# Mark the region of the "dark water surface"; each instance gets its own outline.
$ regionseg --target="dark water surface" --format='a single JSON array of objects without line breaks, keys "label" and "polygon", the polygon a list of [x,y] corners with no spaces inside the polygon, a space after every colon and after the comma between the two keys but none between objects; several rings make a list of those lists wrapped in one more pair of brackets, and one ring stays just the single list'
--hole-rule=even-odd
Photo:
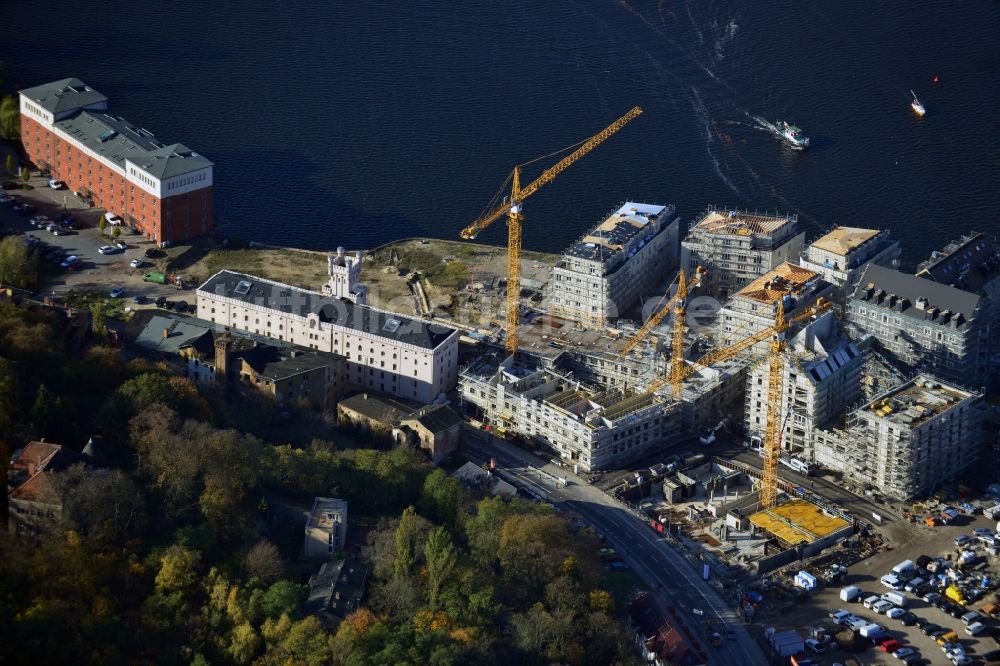
[{"label": "dark water surface", "polygon": [[[24,87],[74,75],[111,97],[112,111],[148,128],[168,142],[181,141],[216,162],[216,209],[228,233],[255,240],[314,248],[367,247],[412,234],[450,237],[479,214],[509,174],[510,167],[586,138],[638,103],[647,112],[526,202],[525,247],[558,251],[624,199],[675,203],[686,220],[709,204],[798,212],[811,237],[835,224],[891,228],[905,243],[904,259],[912,263],[964,231],[1000,231],[995,210],[1000,193],[999,4],[991,0],[933,1],[708,0],[696,2],[584,0],[371,2],[226,2],[199,0],[78,2],[0,1],[3,30],[0,47],[9,85]],[[787,149],[758,127],[757,118],[795,121],[814,143],[802,154]],[[929,114],[920,120],[908,109],[910,87],[924,100]],[[502,222],[481,236],[486,242],[504,242]],[[528,168],[526,179],[538,174],[545,161]]]}]

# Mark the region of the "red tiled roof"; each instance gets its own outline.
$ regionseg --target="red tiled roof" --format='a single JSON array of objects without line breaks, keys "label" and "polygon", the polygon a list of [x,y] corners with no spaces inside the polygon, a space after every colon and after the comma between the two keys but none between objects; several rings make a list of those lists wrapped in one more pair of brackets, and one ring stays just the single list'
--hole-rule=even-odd
[{"label": "red tiled roof", "polygon": [[36,474],[10,493],[10,499],[27,501],[57,505],[61,505],[61,499],[59,495],[47,474],[43,471]]},{"label": "red tiled roof", "polygon": [[62,447],[58,445],[46,442],[36,441],[32,441],[22,449],[18,456],[11,462],[11,468],[16,470],[21,469],[28,469],[29,463],[33,463],[36,470],[44,469],[45,466]]}]

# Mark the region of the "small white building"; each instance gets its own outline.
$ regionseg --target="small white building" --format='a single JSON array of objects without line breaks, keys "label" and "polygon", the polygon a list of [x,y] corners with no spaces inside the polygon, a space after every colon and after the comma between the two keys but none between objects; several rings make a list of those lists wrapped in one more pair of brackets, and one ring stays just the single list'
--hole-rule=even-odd
[{"label": "small white building", "polygon": [[303,556],[307,559],[333,560],[336,552],[343,551],[346,541],[347,519],[347,500],[319,497],[315,497],[306,525],[303,552]]},{"label": "small white building", "polygon": [[457,385],[459,331],[448,326],[422,321],[364,305],[365,291],[357,282],[360,268],[360,257],[347,257],[338,251],[338,256],[328,259],[330,278],[322,293],[223,269],[197,289],[198,317],[216,324],[290,342],[304,347],[344,355],[347,365],[346,383],[349,388],[378,391],[428,404]]}]

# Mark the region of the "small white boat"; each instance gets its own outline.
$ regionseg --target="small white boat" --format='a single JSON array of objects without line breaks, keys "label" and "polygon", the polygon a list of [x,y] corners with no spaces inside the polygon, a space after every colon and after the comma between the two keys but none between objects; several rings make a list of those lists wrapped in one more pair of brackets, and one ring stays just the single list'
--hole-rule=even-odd
[{"label": "small white boat", "polygon": [[784,121],[779,120],[773,127],[773,131],[781,138],[792,147],[800,150],[809,146],[809,138],[804,136],[801,129]]},{"label": "small white boat", "polygon": [[916,114],[921,117],[925,115],[926,109],[911,89],[911,94],[913,98],[911,103],[911,107]]}]

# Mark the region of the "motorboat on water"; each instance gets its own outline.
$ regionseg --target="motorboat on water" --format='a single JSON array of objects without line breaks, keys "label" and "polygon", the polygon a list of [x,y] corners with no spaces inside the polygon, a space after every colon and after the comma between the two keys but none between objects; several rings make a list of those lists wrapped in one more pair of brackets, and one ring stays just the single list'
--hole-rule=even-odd
[{"label": "motorboat on water", "polygon": [[919,116],[924,116],[926,112],[926,108],[924,106],[912,90],[910,90],[912,97],[911,107],[915,113]]},{"label": "motorboat on water", "polygon": [[809,146],[809,138],[803,135],[801,128],[780,120],[775,123],[774,129],[775,133],[795,149],[803,149]]}]

